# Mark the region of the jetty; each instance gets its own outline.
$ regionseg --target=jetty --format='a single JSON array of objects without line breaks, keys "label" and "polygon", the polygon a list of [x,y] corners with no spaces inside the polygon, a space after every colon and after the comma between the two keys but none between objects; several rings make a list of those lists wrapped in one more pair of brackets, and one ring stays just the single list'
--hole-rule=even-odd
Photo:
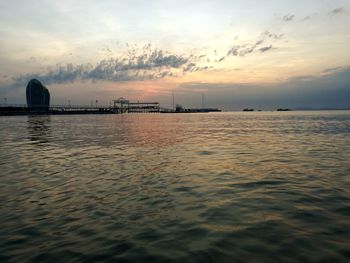
[{"label": "jetty", "polygon": [[48,107],[28,107],[27,105],[17,104],[5,104],[0,105],[0,116],[23,115],[58,115],[81,114],[111,114],[134,113],[159,113],[161,110],[158,102],[129,102],[128,104],[121,107],[117,105],[102,106],[74,105],[51,105]]}]

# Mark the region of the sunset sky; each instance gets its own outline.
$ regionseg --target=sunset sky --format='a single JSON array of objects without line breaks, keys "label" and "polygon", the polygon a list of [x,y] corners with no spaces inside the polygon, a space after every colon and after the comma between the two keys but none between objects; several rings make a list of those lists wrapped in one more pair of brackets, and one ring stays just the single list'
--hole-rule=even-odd
[{"label": "sunset sky", "polygon": [[159,101],[163,107],[171,107],[173,89],[176,101],[186,107],[200,107],[202,93],[205,97],[205,106],[236,110],[245,107],[259,107],[268,109],[278,107],[309,108],[350,108],[350,0],[344,0],[265,0],[169,1],[165,0],[143,1],[98,1],[86,0],[66,1],[32,0],[22,1],[14,0],[10,1],[0,0],[0,99],[3,104],[5,96],[8,103],[25,103],[25,85],[32,78],[38,78],[50,91],[53,104],[66,104],[69,99],[72,104],[87,104],[96,99],[103,104],[120,97],[136,100]]}]

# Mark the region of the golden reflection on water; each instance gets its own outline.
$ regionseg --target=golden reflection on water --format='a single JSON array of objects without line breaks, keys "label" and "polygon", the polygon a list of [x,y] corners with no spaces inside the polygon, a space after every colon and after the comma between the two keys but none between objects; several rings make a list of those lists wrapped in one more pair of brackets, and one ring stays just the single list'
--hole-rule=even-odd
[{"label": "golden reflection on water", "polygon": [[145,147],[162,147],[166,148],[179,143],[179,140],[183,139],[184,134],[186,131],[187,125],[183,123],[178,122],[172,118],[166,118],[162,117],[157,114],[136,114],[129,117],[129,131],[128,129],[130,139],[133,144],[138,146]]}]

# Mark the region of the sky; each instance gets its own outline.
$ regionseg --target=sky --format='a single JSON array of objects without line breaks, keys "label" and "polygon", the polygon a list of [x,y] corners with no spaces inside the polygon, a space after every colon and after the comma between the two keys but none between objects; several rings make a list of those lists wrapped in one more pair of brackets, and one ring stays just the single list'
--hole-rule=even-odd
[{"label": "sky", "polygon": [[239,110],[246,107],[272,109],[279,107],[300,108],[350,108],[350,0],[203,0],[199,1],[167,0],[110,0],[100,1],[94,0],[56,1],[42,0],[10,1],[0,0],[0,103],[25,103],[25,87],[30,79],[37,77],[51,92],[51,104],[88,104],[95,100],[107,105],[114,99],[122,97],[135,101],[159,101],[163,107],[172,107],[173,93],[176,102],[186,107],[201,107],[203,95],[205,107],[220,107],[225,110]]}]

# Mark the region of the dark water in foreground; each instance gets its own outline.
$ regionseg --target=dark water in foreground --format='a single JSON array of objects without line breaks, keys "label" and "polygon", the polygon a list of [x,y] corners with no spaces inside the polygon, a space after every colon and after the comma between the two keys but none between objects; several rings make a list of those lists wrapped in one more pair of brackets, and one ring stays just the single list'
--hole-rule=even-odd
[{"label": "dark water in foreground", "polygon": [[350,112],[296,112],[266,113],[248,113],[121,115],[0,117],[0,262],[92,262],[101,261],[124,262],[350,262]]}]

